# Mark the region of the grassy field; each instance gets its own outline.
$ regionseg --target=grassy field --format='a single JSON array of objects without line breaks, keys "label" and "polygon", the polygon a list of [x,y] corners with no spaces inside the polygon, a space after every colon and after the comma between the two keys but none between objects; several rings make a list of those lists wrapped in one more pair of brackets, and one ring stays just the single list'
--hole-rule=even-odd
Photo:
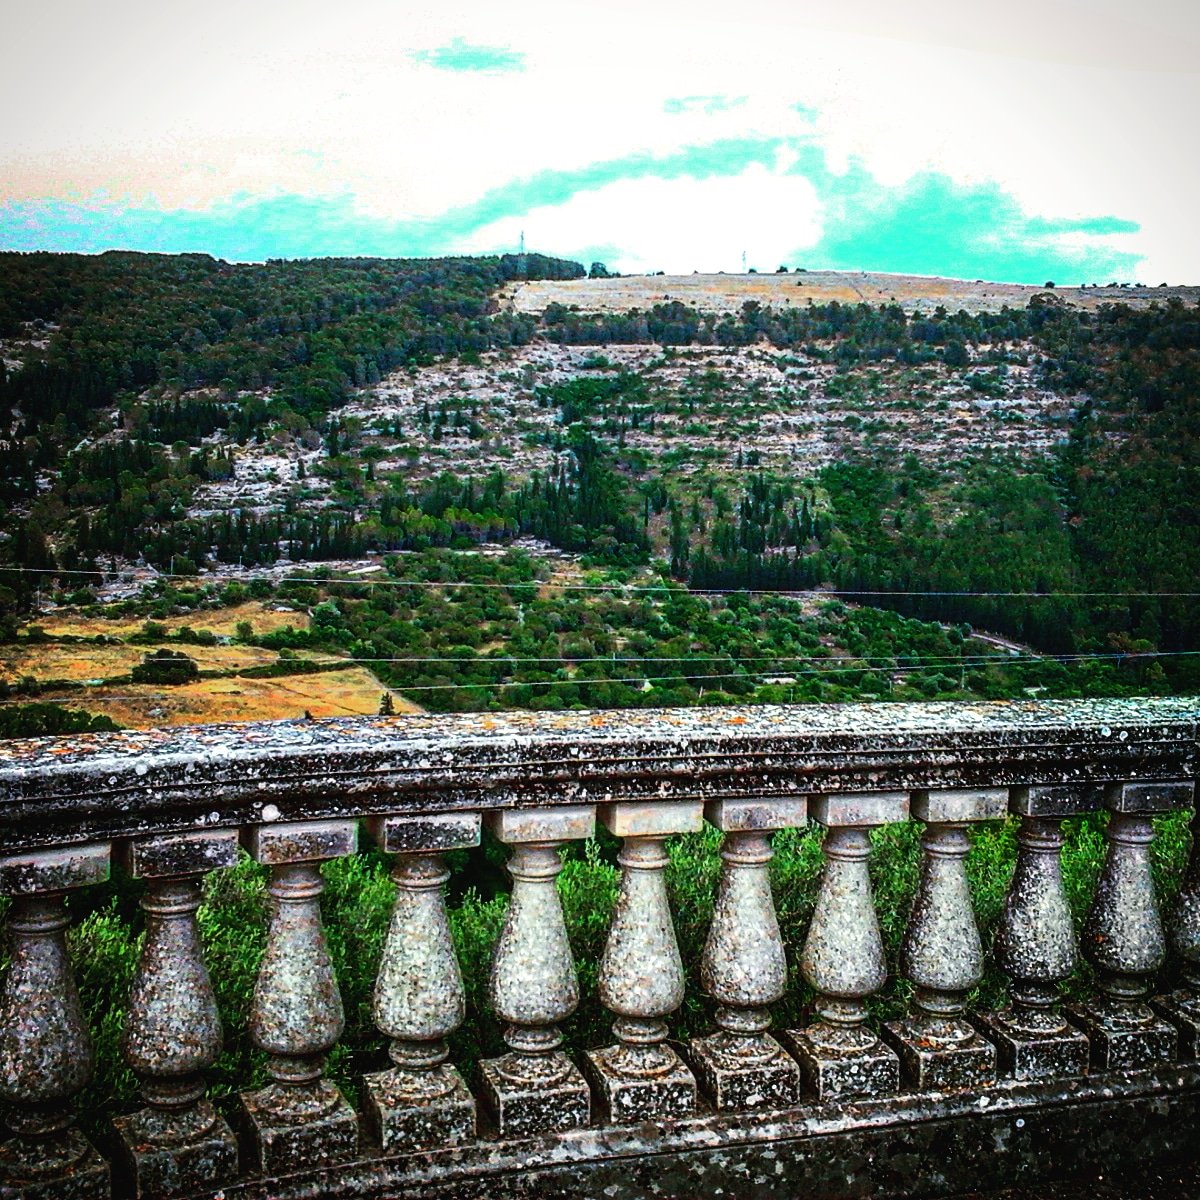
[{"label": "grassy field", "polygon": [[[307,613],[283,609],[256,601],[249,601],[241,604],[165,618],[160,621],[171,633],[181,628],[209,631],[218,636],[233,636],[241,622],[249,622],[255,634],[263,634],[290,626],[299,629],[307,628],[310,620]],[[146,616],[93,616],[74,611],[40,614],[35,621],[29,622],[51,637],[73,636],[92,637],[101,635],[124,637],[140,632],[146,621]]]},{"label": "grassy field", "polygon": [[[513,283],[500,292],[501,304],[521,312],[540,314],[552,302],[590,312],[621,312],[676,300],[708,312],[738,311],[746,300],[781,307],[837,302],[881,304],[898,302],[908,311],[933,311],[939,304],[952,311],[998,311],[1005,306],[1024,307],[1033,296],[1046,291],[1046,287],[864,272],[807,271],[781,274],[715,274],[669,275]],[[1063,301],[1088,309],[1117,301],[1137,307],[1178,295],[1188,305],[1200,299],[1199,287],[1057,287],[1053,293]]]},{"label": "grassy field", "polygon": [[[300,719],[307,713],[314,717],[374,715],[379,711],[381,695],[387,690],[370,670],[356,666],[337,671],[263,679],[236,677],[204,680],[170,687],[148,685],[110,684],[77,692],[44,692],[38,700],[60,700],[69,707],[108,716],[123,726],[133,728],[224,722]],[[393,692],[395,713],[421,712],[420,708]]]}]

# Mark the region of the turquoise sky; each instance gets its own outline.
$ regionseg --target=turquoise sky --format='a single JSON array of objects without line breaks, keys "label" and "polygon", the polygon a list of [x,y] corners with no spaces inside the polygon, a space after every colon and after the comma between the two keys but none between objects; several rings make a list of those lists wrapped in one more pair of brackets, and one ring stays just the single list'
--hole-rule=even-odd
[{"label": "turquoise sky", "polygon": [[[658,3],[563,6],[452,4],[437,14],[405,18],[392,6],[352,0],[343,8],[264,2],[251,19],[226,0],[166,13],[139,0],[119,0],[102,15],[83,3],[50,0],[0,50],[0,98],[8,111],[36,85],[43,102],[30,117],[0,131],[0,247],[13,249],[201,251],[236,260],[327,255],[425,255],[513,250],[523,232],[530,248],[631,271],[736,270],[780,265],[906,272],[1028,282],[1197,281],[1200,257],[1186,201],[1196,168],[1171,128],[1197,101],[1197,20],[1150,2],[1134,24],[1118,4],[1015,0],[1003,30],[979,6],[929,3],[900,21],[893,6],[850,0],[837,18],[814,6],[769,4],[743,19],[715,6]],[[38,78],[49,38],[65,71],[50,98]]]}]

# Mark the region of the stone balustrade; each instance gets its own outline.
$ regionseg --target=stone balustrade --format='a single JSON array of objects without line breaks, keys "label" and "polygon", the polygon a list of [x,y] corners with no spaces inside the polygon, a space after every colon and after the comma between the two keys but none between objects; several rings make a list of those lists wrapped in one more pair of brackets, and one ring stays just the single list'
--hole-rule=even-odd
[{"label": "stone balustrade", "polygon": [[[842,1146],[856,1166],[832,1168],[830,1192],[885,1154],[889,1135],[927,1146],[999,1145],[982,1112],[1023,1152],[1021,1175],[1069,1162],[1060,1142],[1030,1143],[1024,1129],[1076,1129],[1089,1111],[1112,1125],[1114,1115],[1140,1140],[1143,1111],[1195,1120],[1200,1101],[1200,852],[1194,853],[1171,913],[1161,912],[1151,853],[1157,815],[1194,807],[1199,706],[1188,699],[1038,703],[895,705],[373,719],[107,734],[0,744],[0,895],[7,896],[8,966],[0,986],[0,1098],[9,1135],[0,1145],[0,1197],[44,1198],[557,1195],[791,1194]],[[106,879],[113,860],[144,884],[144,939],[127,1006],[122,1048],[143,1100],[92,1145],[74,1122],[74,1104],[92,1073],[92,1047],[66,944],[68,893]],[[379,963],[372,1012],[389,1054],[349,1097],[325,1076],[325,1062],[343,1034],[344,1009],[321,921],[322,863],[358,852],[360,830],[391,859],[396,896]],[[266,1085],[214,1103],[205,1084],[224,1037],[195,920],[205,874],[230,867],[245,852],[269,870],[266,945],[248,1015],[248,1036],[265,1058]],[[494,950],[488,999],[508,1049],[465,1078],[446,1049],[467,1008],[446,909],[447,853],[478,846],[483,829],[506,848],[512,896]],[[579,1005],[580,985],[557,888],[564,845],[592,837],[598,822],[619,841],[619,890],[598,972],[599,999],[611,1015],[611,1040],[576,1056],[563,1050],[562,1026]],[[712,1012],[709,1033],[673,1043],[670,1021],[688,994],[666,877],[668,837],[698,832],[706,822],[722,835],[712,920],[696,976]],[[898,961],[888,964],[871,885],[872,829],[920,821],[921,872]],[[769,874],[775,833],[811,823],[821,831],[823,869],[804,943],[784,945]],[[965,867],[975,823],[1006,820],[1015,826],[1015,867],[993,945],[977,922]],[[1075,930],[1061,871],[1064,818],[1105,812],[1105,855],[1086,922]],[[788,959],[815,996],[804,1027],[772,1031],[771,1008],[789,989]],[[877,1026],[868,1003],[893,974],[912,985],[908,1013]],[[1008,1004],[991,1012],[971,1004],[990,955],[1010,980]],[[1061,990],[1082,959],[1095,973],[1090,991],[1066,1005]],[[928,1188],[943,1191],[954,1167],[939,1161]],[[893,1195],[919,1189],[896,1175]]]}]

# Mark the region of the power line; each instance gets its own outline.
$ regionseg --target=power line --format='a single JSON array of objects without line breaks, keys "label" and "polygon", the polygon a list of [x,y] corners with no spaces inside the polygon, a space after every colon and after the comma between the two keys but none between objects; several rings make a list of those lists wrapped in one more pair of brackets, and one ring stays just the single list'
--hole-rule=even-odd
[{"label": "power line", "polygon": [[[202,576],[156,571],[146,577],[128,581],[132,583],[149,583],[156,579],[182,579],[203,585],[266,581],[276,587],[289,583],[367,587],[509,589],[524,587],[545,587],[560,591],[654,593],[665,593],[684,596],[725,595],[771,596],[835,600],[843,597],[1026,598],[1047,600],[1089,598],[1168,598],[1191,599],[1200,598],[1200,591],[1099,591],[1077,590],[1053,591],[1019,590],[948,590],[820,588],[750,588],[692,587],[680,583],[644,584],[609,583],[583,584],[534,579],[509,582],[487,581],[412,580],[288,575],[277,578],[261,575],[245,580],[234,577]],[[23,566],[0,566],[0,571],[51,576],[71,575],[107,577],[119,577],[122,572],[81,569],[46,569]]]}]

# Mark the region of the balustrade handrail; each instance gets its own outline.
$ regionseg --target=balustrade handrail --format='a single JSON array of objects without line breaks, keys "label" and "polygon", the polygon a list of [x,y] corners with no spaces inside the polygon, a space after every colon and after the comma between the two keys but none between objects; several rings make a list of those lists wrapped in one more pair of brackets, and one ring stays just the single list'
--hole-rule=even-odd
[{"label": "balustrade handrail", "polygon": [[1050,701],[890,703],[585,712],[457,714],[214,725],[0,742],[0,852],[9,853],[82,841],[261,823],[406,811],[485,810],[621,800],[717,799],[841,791],[1194,779],[1196,775],[1200,699],[1186,697]]},{"label": "balustrade handrail", "polygon": [[[463,1179],[584,1167],[614,1195],[672,1194],[619,1177],[611,1159],[642,1149],[676,1165],[688,1193],[704,1190],[691,1171],[709,1161],[735,1193],[753,1168],[756,1194],[796,1194],[798,1176],[766,1146],[774,1137],[800,1143],[825,1121],[849,1134],[994,1111],[1029,1112],[1082,1103],[1189,1113],[1200,1098],[1200,842],[1165,921],[1151,852],[1161,815],[1195,808],[1200,705],[1194,697],[1149,699],[860,705],[366,718],[171,729],[0,744],[0,892],[8,901],[9,965],[0,982],[0,1100],[12,1137],[0,1141],[0,1200],[345,1196],[423,1195],[443,1167]],[[92,1072],[92,1047],[66,938],[72,891],[106,880],[115,861],[139,881],[144,936],[128,996],[99,999],[127,1006],[120,1052],[139,1083],[143,1107],[114,1112],[94,1146],[75,1123],[74,1107]],[[371,1018],[388,1042],[389,1065],[356,1078],[354,1101],[324,1074],[347,1018],[321,917],[322,864],[357,853],[361,828],[390,860],[396,892],[372,986]],[[202,881],[246,852],[265,869],[268,917],[245,1033],[264,1059],[267,1085],[213,1101],[206,1076],[220,1056],[224,1033],[201,934]],[[487,997],[508,1052],[480,1060],[469,1079],[449,1050],[469,1008],[444,892],[454,852],[479,847],[483,828],[507,848],[512,889],[493,951]],[[597,974],[597,996],[611,1016],[611,1044],[567,1054],[562,1031],[582,993],[558,888],[564,845],[592,837],[598,823],[620,842],[618,892]],[[666,841],[709,824],[721,832],[720,868],[704,950],[687,971],[674,928]],[[889,965],[872,886],[872,829],[914,819],[921,823],[919,877],[898,960]],[[821,879],[801,945],[784,943],[772,889],[773,834],[813,822],[823,827]],[[972,824],[1016,817],[1015,864],[991,948],[980,930],[967,871]],[[1104,860],[1083,928],[1077,931],[1063,876],[1064,819],[1106,810]],[[772,1008],[790,988],[789,957],[813,995],[803,1024],[771,1033]],[[695,978],[712,1004],[711,1025],[675,1041],[670,1028]],[[970,1009],[990,952],[1008,981],[1008,1002],[984,1012]],[[893,970],[906,979],[911,997],[878,1026],[871,1006]],[[1082,953],[1094,969],[1087,988],[1063,994]],[[976,1144],[1004,1144],[1025,1117]],[[1084,820],[1071,836],[1094,837],[1096,826]]]}]

